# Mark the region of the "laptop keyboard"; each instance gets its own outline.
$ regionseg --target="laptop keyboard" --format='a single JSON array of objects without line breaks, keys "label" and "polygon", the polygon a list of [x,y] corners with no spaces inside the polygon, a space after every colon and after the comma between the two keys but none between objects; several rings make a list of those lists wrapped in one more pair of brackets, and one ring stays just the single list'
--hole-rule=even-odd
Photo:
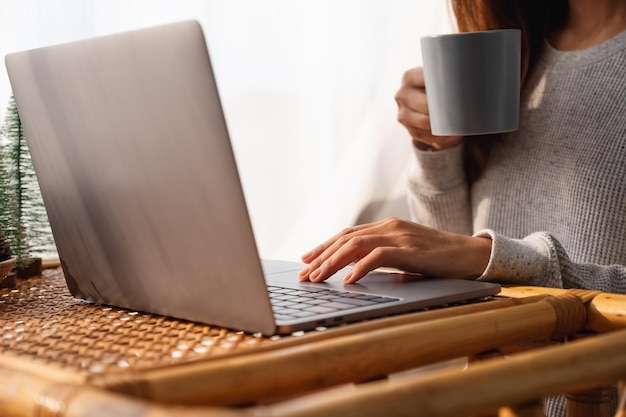
[{"label": "laptop keyboard", "polygon": [[284,321],[315,316],[321,314],[330,313],[391,302],[400,300],[398,298],[379,296],[353,292],[324,288],[316,288],[298,289],[269,286],[268,289],[274,313],[276,319]]}]

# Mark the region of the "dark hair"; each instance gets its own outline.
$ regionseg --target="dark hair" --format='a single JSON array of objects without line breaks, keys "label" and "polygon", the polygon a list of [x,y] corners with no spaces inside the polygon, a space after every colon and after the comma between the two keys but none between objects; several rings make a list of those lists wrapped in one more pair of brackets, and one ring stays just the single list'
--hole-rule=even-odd
[{"label": "dark hair", "polygon": [[[544,40],[549,32],[563,25],[569,9],[568,0],[451,0],[452,9],[456,18],[459,31],[463,32],[513,28],[520,29],[522,34],[521,49],[521,86],[523,87],[528,74],[533,67],[543,47]],[[494,135],[475,136],[466,142],[464,159],[465,167],[469,182],[473,182],[479,178],[485,166],[487,157],[492,143],[495,139]]]}]

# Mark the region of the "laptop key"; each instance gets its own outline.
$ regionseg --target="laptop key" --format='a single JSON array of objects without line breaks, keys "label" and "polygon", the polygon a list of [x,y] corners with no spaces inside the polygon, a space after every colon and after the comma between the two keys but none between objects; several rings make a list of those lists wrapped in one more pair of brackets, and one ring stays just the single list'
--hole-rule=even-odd
[{"label": "laptop key", "polygon": [[324,313],[331,313],[337,311],[337,309],[330,308],[314,305],[316,306],[311,306],[304,309],[304,311],[308,311],[310,312],[323,314]]},{"label": "laptop key", "polygon": [[300,318],[310,317],[315,315],[319,313],[304,311],[298,311],[298,312],[291,314],[295,317]]},{"label": "laptop key", "polygon": [[293,298],[293,296],[286,294],[273,294],[269,297],[272,298],[274,300],[288,300],[292,298]]},{"label": "laptop key", "polygon": [[308,291],[298,290],[294,290],[290,292],[289,293],[289,294],[296,295],[305,295],[310,293]]},{"label": "laptop key", "polygon": [[276,320],[283,321],[289,321],[294,319],[294,317],[292,316],[279,314],[275,314],[274,316]]},{"label": "laptop key", "polygon": [[307,302],[311,300],[311,299],[312,298],[299,296],[295,296],[287,300],[296,303],[303,303]]},{"label": "laptop key", "polygon": [[315,297],[318,299],[323,299],[328,300],[336,298],[340,298],[335,295],[325,294]]},{"label": "laptop key", "polygon": [[291,291],[291,289],[278,287],[266,287],[268,288],[268,292],[272,294],[280,294],[285,293]]},{"label": "laptop key", "polygon": [[332,296],[324,299],[330,302],[340,302],[345,301],[351,299],[348,297],[342,297],[335,295]]},{"label": "laptop key", "polygon": [[294,302],[287,300],[272,300],[272,302],[271,303],[273,307],[284,307],[296,305],[298,304]]},{"label": "laptop key", "polygon": [[284,315],[294,315],[294,313],[298,313],[299,311],[299,310],[288,308],[282,308],[275,310],[276,315],[277,314]]},{"label": "laptop key", "polygon": [[311,298],[313,299],[309,299],[303,302],[305,304],[314,305],[318,305],[328,303],[328,300],[319,299],[315,299]]}]

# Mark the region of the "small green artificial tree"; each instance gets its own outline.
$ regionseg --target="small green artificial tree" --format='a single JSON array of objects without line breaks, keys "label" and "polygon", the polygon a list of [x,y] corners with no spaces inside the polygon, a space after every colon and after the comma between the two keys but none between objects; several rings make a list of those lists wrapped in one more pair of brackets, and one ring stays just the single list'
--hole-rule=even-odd
[{"label": "small green artificial tree", "polygon": [[[11,272],[6,269],[12,266],[10,262],[5,266],[0,267],[0,289],[9,288],[13,288],[16,286],[15,275],[10,273]],[[0,228],[0,263],[4,263],[3,264],[12,259],[12,252],[5,235]]]},{"label": "small green artificial tree", "polygon": [[9,243],[1,229],[0,230],[0,262],[6,261],[12,257],[12,252]]},{"label": "small green artificial tree", "polygon": [[12,95],[4,122],[0,130],[0,228],[4,233],[17,261],[16,266],[19,276],[19,269],[25,267],[30,258],[46,252],[50,252],[54,245],[47,216],[23,131],[16,103]]}]

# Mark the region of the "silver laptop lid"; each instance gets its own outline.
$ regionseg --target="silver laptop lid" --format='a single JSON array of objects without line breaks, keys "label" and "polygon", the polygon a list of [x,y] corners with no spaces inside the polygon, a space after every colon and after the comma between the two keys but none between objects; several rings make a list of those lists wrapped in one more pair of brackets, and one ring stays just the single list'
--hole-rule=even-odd
[{"label": "silver laptop lid", "polygon": [[256,332],[274,333],[275,326],[258,255],[202,31],[197,22],[186,22],[11,54],[6,57],[6,64],[62,264],[70,290],[75,296],[98,302]]}]

